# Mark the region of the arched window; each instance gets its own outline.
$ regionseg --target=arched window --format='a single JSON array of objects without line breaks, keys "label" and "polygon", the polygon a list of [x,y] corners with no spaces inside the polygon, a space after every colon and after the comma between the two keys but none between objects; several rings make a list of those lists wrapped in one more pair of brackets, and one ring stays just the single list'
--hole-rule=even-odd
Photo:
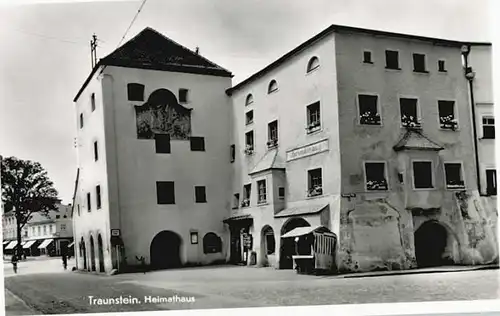
[{"label": "arched window", "polygon": [[268,226],[263,232],[264,240],[265,238],[266,249],[266,253],[269,255],[274,254],[275,252],[276,245],[274,235],[273,229],[272,228]]},{"label": "arched window", "polygon": [[309,61],[307,65],[307,71],[308,73],[319,67],[319,61],[318,57],[314,56]]},{"label": "arched window", "polygon": [[278,85],[276,81],[276,80],[273,79],[269,84],[268,89],[268,94],[269,94],[277,90],[278,89]]},{"label": "arched window", "polygon": [[248,94],[248,97],[247,95],[245,105],[249,105],[249,104],[253,103],[253,96],[252,94]]},{"label": "arched window", "polygon": [[220,238],[214,233],[207,233],[203,238],[203,246],[204,252],[205,254],[212,253],[218,253],[222,251],[222,242]]},{"label": "arched window", "polygon": [[144,94],[145,86],[141,84],[135,83],[130,83],[127,85],[128,99],[130,101],[144,101]]}]

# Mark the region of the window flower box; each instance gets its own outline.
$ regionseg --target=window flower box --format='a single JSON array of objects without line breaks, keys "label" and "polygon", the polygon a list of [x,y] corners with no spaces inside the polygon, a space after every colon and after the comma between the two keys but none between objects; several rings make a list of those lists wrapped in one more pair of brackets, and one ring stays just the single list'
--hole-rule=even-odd
[{"label": "window flower box", "polygon": [[464,189],[465,187],[464,181],[462,180],[458,181],[448,180],[446,186],[449,189]]},{"label": "window flower box", "polygon": [[254,153],[254,149],[252,145],[247,145],[244,152],[245,152],[246,155],[252,155]]},{"label": "window flower box", "polygon": [[278,140],[276,139],[272,139],[268,141],[267,144],[268,148],[272,148],[277,147],[278,143]]},{"label": "window flower box", "polygon": [[452,116],[454,115],[447,115],[449,116],[440,117],[440,127],[443,129],[456,130],[456,129],[458,125],[457,120]]},{"label": "window flower box", "polygon": [[311,188],[307,191],[307,195],[308,197],[312,197],[322,195],[322,187],[318,185],[315,186]]},{"label": "window flower box", "polygon": [[376,113],[371,113],[369,110],[368,112],[362,113],[360,116],[360,124],[367,125],[380,125],[381,121],[380,114]]},{"label": "window flower box", "polygon": [[243,199],[241,203],[241,207],[249,207],[250,205],[250,199]]},{"label": "window flower box", "polygon": [[388,185],[386,180],[384,179],[381,180],[377,180],[367,181],[366,187],[367,185],[367,190],[370,191],[388,190]]},{"label": "window flower box", "polygon": [[315,121],[310,123],[309,123],[307,127],[306,126],[306,130],[310,132],[315,130],[319,129],[320,125],[320,122],[319,121]]},{"label": "window flower box", "polygon": [[413,128],[417,129],[421,128],[421,124],[420,119],[416,117],[403,115],[401,118],[402,126],[406,128]]}]

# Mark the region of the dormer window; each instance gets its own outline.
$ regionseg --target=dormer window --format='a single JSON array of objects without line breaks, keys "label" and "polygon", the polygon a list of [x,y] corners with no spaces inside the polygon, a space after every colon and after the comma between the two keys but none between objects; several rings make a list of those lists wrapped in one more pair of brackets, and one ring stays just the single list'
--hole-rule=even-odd
[{"label": "dormer window", "polygon": [[318,68],[319,66],[319,61],[318,57],[314,56],[309,61],[307,67],[307,71],[308,73]]},{"label": "dormer window", "polygon": [[130,101],[144,101],[144,94],[145,86],[141,84],[135,83],[130,83],[127,85],[128,99]]},{"label": "dormer window", "polygon": [[248,94],[246,98],[245,105],[247,106],[251,104],[252,102],[253,104],[253,96],[252,94]]},{"label": "dormer window", "polygon": [[270,84],[269,82],[268,90],[268,94],[272,93],[278,90],[278,85],[276,81],[277,80],[271,80]]}]

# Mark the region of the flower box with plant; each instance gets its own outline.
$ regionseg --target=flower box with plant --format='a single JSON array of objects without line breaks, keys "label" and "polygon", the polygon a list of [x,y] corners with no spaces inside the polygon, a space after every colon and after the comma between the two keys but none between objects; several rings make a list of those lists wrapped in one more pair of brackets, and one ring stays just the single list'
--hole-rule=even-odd
[{"label": "flower box with plant", "polygon": [[447,188],[450,189],[461,189],[465,188],[465,185],[463,180],[448,180],[447,183]]},{"label": "flower box with plant", "polygon": [[273,148],[277,146],[278,142],[278,140],[276,139],[272,139],[268,141],[267,144],[268,148]]},{"label": "flower box with plant", "polygon": [[440,119],[440,127],[443,129],[447,129],[454,130],[456,129],[458,124],[456,119],[455,119],[453,115],[450,115],[446,116],[441,116]]},{"label": "flower box with plant", "polygon": [[403,115],[401,118],[402,126],[408,128],[419,128],[421,127],[421,123],[419,118],[416,117]]},{"label": "flower box with plant", "polygon": [[371,191],[384,190],[388,190],[388,185],[386,180],[384,179],[380,179],[382,180],[373,180],[367,181],[366,187],[367,185],[367,190]]},{"label": "flower box with plant", "polygon": [[360,124],[367,125],[380,125],[381,120],[380,115],[379,113],[373,113],[369,111],[365,112],[360,115]]},{"label": "flower box with plant", "polygon": [[250,199],[243,199],[241,203],[241,207],[249,207],[250,203]]},{"label": "flower box with plant", "polygon": [[307,195],[308,197],[312,197],[320,195],[322,195],[322,186],[318,185],[315,185],[307,191]]},{"label": "flower box with plant", "polygon": [[320,124],[319,119],[318,121],[314,121],[310,122],[306,128],[306,130],[311,131],[318,129],[320,126]]},{"label": "flower box with plant", "polygon": [[245,151],[244,151],[246,155],[252,155],[254,151],[253,145],[246,145]]}]

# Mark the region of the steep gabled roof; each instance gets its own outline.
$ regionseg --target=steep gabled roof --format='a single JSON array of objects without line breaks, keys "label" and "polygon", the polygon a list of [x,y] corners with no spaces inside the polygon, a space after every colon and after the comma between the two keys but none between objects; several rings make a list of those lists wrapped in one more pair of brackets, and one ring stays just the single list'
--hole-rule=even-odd
[{"label": "steep gabled roof", "polygon": [[276,149],[272,149],[274,150],[269,150],[256,165],[253,169],[249,174],[250,175],[273,169],[285,169],[285,164],[279,156],[278,154],[278,150]]},{"label": "steep gabled roof", "polygon": [[398,142],[394,147],[393,147],[395,151],[408,150],[424,150],[439,151],[445,149],[421,133],[420,131],[409,129]]},{"label": "steep gabled roof", "polygon": [[147,27],[130,40],[107,56],[101,59],[94,68],[74,99],[76,101],[99,67],[104,66],[114,66],[130,68],[146,69],[208,75],[226,77],[232,77],[231,72],[214,63],[163,35],[152,28]]}]

